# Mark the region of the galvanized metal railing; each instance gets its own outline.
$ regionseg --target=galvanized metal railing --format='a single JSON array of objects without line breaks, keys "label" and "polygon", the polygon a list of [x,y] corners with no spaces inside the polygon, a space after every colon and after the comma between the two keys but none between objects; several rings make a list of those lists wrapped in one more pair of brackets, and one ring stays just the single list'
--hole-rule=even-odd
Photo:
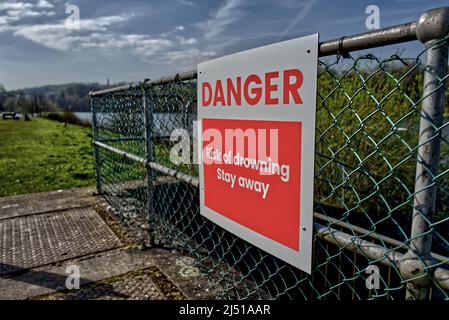
[{"label": "galvanized metal railing", "polygon": [[[131,223],[135,220],[150,221],[150,233],[159,245],[189,252],[197,258],[198,266],[210,277],[211,287],[220,288],[221,297],[234,298],[375,299],[449,299],[449,162],[448,119],[443,113],[448,110],[448,78],[449,8],[438,8],[426,12],[415,22],[320,43],[316,147],[314,268],[311,276],[301,272],[212,224],[199,215],[197,166],[187,164],[175,164],[169,160],[170,150],[177,141],[171,141],[166,133],[176,128],[186,129],[193,140],[192,123],[196,114],[196,71],[189,72],[91,93],[98,190],[108,199],[120,217]],[[424,45],[423,51],[412,59],[395,55],[382,60],[369,53],[354,59],[350,54],[356,51],[418,40]],[[370,278],[365,269],[372,265],[379,267],[381,285],[377,288],[366,287],[366,283]],[[354,63],[348,67],[341,67],[343,57]],[[334,61],[325,61],[324,57],[333,57]]]}]

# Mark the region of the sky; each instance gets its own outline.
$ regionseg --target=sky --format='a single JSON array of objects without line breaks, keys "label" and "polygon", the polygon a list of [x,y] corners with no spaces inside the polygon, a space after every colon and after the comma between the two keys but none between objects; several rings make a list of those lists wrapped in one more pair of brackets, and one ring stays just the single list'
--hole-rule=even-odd
[{"label": "sky", "polygon": [[[124,81],[133,82],[148,78],[153,79],[166,75],[194,69],[197,63],[216,57],[276,42],[319,32],[321,41],[369,31],[365,25],[367,5],[377,5],[380,9],[380,28],[416,20],[424,10],[449,5],[449,0],[270,0],[125,0],[0,0],[0,82],[7,90],[49,84],[59,84],[73,82],[96,82],[105,83],[107,78],[113,83]],[[400,45],[379,50],[381,55],[390,54],[400,49]],[[79,28],[75,30],[73,22],[75,5],[79,10]]]}]

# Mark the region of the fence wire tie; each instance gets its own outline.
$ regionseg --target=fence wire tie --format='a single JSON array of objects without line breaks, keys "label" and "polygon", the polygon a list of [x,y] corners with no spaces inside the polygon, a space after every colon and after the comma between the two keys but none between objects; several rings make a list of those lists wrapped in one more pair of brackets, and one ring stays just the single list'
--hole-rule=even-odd
[{"label": "fence wire tie", "polygon": [[347,36],[344,36],[340,38],[338,47],[337,58],[337,64],[342,56],[345,60],[346,59],[352,58],[352,57],[348,51],[343,48],[343,42],[346,37]]},{"label": "fence wire tie", "polygon": [[177,84],[181,84],[182,82],[181,78],[180,77],[179,73],[177,74],[176,74],[174,78],[174,82]]}]

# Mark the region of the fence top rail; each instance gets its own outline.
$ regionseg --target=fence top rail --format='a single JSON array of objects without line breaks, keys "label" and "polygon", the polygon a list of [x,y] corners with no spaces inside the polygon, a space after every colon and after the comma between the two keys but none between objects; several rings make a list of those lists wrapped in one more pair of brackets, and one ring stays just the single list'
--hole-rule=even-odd
[{"label": "fence top rail", "polygon": [[[424,43],[436,39],[442,38],[449,34],[449,7],[441,7],[425,11],[417,21],[402,24],[373,31],[321,42],[319,45],[319,57],[333,55],[342,52],[351,52],[383,46],[418,40]],[[127,85],[110,88],[89,93],[90,97],[97,96],[124,91],[143,86],[149,86],[163,84],[178,80],[183,81],[196,79],[197,75],[197,70],[189,71],[159,78],[154,80],[145,80],[141,82],[132,83]]]},{"label": "fence top rail", "polygon": [[196,79],[197,75],[197,71],[195,70],[185,72],[159,78],[154,80],[147,79],[143,81],[139,82],[132,83],[127,85],[115,87],[97,91],[91,92],[88,94],[91,96],[98,96],[110,93],[117,93],[122,91],[126,91],[134,88],[138,88],[144,85],[145,87],[162,84],[168,83],[179,80],[180,81],[184,81]]}]

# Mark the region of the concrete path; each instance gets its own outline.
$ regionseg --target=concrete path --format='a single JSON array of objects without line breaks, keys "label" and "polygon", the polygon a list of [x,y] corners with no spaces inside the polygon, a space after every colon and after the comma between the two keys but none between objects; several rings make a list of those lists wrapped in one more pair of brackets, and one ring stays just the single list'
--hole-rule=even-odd
[{"label": "concrete path", "polygon": [[[0,198],[0,299],[184,299],[188,298],[205,299],[211,298],[216,294],[208,290],[208,281],[194,265],[194,260],[190,257],[160,249],[152,249],[140,250],[121,228],[120,223],[109,216],[107,220],[100,213],[99,207],[105,208],[104,200],[95,194],[95,187],[76,189]],[[76,284],[73,277],[79,271],[80,289],[68,289],[67,284],[72,285]]]}]

